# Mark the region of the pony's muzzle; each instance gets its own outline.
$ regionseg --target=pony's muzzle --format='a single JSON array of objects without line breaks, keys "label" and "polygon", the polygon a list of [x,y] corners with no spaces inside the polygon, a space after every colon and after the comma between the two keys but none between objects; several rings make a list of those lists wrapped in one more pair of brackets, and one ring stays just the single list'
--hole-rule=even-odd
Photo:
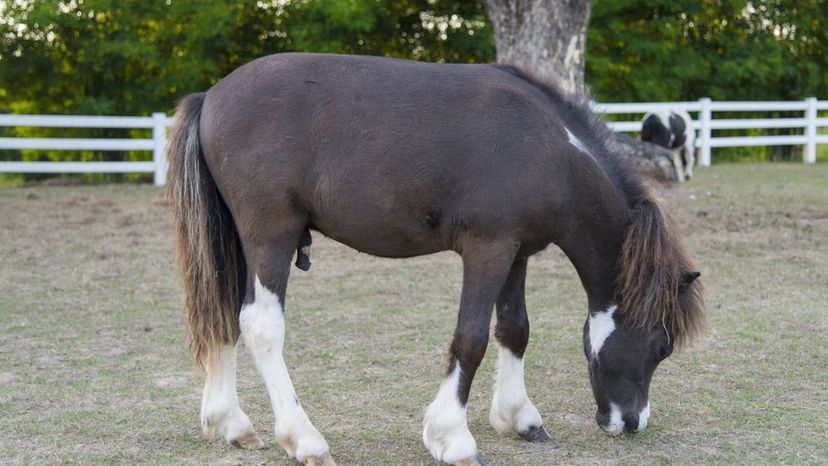
[{"label": "pony's muzzle", "polygon": [[616,437],[625,432],[630,433],[640,432],[646,429],[650,413],[650,406],[649,403],[638,413],[634,412],[627,413],[622,416],[615,408],[609,413],[604,413],[598,412],[596,415],[596,422],[604,433],[612,437]]},{"label": "pony's muzzle", "polygon": [[617,417],[612,415],[609,413],[603,413],[599,411],[595,415],[596,422],[603,432],[609,436],[615,437],[624,432],[624,424]]},{"label": "pony's muzzle", "polygon": [[623,431],[623,426],[615,423],[612,423],[605,426],[603,425],[599,425],[605,434],[609,436],[614,437],[619,436]]},{"label": "pony's muzzle", "polygon": [[639,417],[634,414],[629,416],[625,416],[621,422],[614,422],[610,421],[605,424],[598,423],[604,433],[611,437],[615,437],[620,435],[623,433],[634,433],[644,429],[639,429]]}]

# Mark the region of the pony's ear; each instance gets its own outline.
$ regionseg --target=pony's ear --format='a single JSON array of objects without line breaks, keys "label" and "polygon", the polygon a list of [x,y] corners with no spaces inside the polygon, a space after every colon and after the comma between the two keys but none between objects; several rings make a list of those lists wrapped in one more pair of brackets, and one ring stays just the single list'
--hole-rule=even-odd
[{"label": "pony's ear", "polygon": [[688,288],[696,279],[700,277],[701,273],[697,271],[688,271],[683,273],[680,285],[680,288],[683,290]]}]

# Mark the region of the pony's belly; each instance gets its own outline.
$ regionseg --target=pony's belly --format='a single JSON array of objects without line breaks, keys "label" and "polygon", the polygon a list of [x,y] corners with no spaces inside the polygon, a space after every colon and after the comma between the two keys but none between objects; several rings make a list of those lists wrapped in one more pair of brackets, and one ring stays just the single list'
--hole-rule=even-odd
[{"label": "pony's belly", "polygon": [[448,249],[441,240],[438,234],[427,234],[423,232],[409,232],[397,230],[375,229],[369,228],[365,230],[349,231],[344,229],[319,227],[314,225],[313,229],[338,242],[361,252],[380,257],[399,258],[412,257],[436,253]]}]

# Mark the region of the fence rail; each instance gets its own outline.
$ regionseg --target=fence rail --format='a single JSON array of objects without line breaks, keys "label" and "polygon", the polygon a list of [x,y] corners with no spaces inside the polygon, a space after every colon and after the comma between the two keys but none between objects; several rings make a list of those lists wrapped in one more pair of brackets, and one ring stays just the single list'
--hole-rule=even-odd
[{"label": "fence rail", "polygon": [[[595,111],[603,114],[643,114],[650,111],[663,110],[682,110],[697,114],[692,126],[700,132],[696,140],[696,145],[700,152],[699,163],[704,166],[711,165],[711,148],[789,145],[800,145],[805,146],[803,157],[804,163],[816,163],[816,144],[828,144],[828,135],[818,135],[818,128],[828,127],[828,118],[818,118],[819,110],[828,110],[828,101],[820,101],[813,97],[800,101],[757,101],[753,102],[713,101],[708,98],[685,102],[596,104],[592,105]],[[713,136],[711,131],[731,129],[803,129],[803,135],[755,136]],[[778,111],[803,112],[803,118],[775,118],[715,119],[714,112],[775,112]],[[641,130],[641,118],[634,121],[615,121],[607,123],[613,130],[621,132],[637,132]]]},{"label": "fence rail", "polygon": [[159,186],[165,183],[167,168],[165,149],[167,137],[167,130],[173,120],[164,113],[154,113],[149,117],[103,116],[34,115],[0,115],[0,126],[13,127],[105,128],[138,129],[152,129],[152,138],[22,138],[0,137],[0,149],[23,150],[28,149],[51,150],[138,151],[152,151],[152,161],[70,162],[26,162],[0,161],[0,172],[25,173],[153,173],[154,183]]},{"label": "fence rail", "polygon": [[[820,110],[828,110],[828,102],[810,98],[800,101],[735,102],[729,101],[713,101],[707,97],[696,101],[678,102],[593,104],[593,110],[603,114],[639,114],[659,110],[682,110],[697,114],[692,126],[700,132],[695,142],[700,152],[699,161],[702,166],[710,166],[712,148],[788,145],[800,145],[805,147],[803,159],[805,163],[815,163],[817,144],[828,144],[828,134],[820,135],[817,129],[828,126],[828,118],[817,117]],[[168,129],[173,119],[162,113],[154,113],[148,117],[104,116],[27,115],[0,114],[0,127],[118,128],[125,129],[152,129],[152,138],[23,138],[0,137],[0,150],[24,150],[28,149],[51,150],[139,151],[152,151],[152,161],[139,162],[28,162],[0,161],[0,172],[23,173],[130,173],[153,172],[155,185],[165,184],[167,166],[165,152]],[[752,129],[783,129],[803,129],[802,135],[756,136],[713,136],[713,130]],[[742,119],[714,118],[715,112],[773,112],[777,111],[804,112],[800,118],[748,118]],[[614,121],[608,123],[613,130],[621,132],[637,132],[641,130],[640,117],[633,121]]]}]

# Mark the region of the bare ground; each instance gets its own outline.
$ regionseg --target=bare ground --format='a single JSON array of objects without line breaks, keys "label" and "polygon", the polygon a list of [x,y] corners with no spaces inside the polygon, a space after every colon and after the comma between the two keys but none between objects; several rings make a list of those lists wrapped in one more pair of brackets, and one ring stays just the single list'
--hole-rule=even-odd
[{"label": "bare ground", "polygon": [[[661,191],[697,255],[709,295],[710,330],[698,345],[668,359],[657,371],[651,391],[653,414],[647,432],[615,439],[605,437],[596,426],[579,331],[585,317],[585,298],[573,269],[559,250],[552,246],[531,261],[526,294],[533,328],[527,360],[527,388],[554,439],[550,444],[535,445],[497,435],[487,421],[494,358],[489,354],[477,377],[470,401],[469,422],[483,456],[493,465],[590,464],[828,464],[828,224],[828,165],[721,165],[702,171],[687,186]],[[200,384],[187,353],[180,310],[181,292],[173,267],[170,229],[160,190],[145,185],[0,188],[0,464],[293,464],[271,439],[272,420],[267,396],[247,354],[242,352],[239,381],[241,402],[270,447],[253,453],[201,439],[198,419]],[[420,442],[421,414],[437,389],[444,369],[444,353],[452,335],[461,279],[459,258],[449,253],[403,261],[373,258],[317,237],[310,273],[294,271],[288,293],[286,358],[297,389],[312,420],[328,440],[340,465],[435,464]]]}]

